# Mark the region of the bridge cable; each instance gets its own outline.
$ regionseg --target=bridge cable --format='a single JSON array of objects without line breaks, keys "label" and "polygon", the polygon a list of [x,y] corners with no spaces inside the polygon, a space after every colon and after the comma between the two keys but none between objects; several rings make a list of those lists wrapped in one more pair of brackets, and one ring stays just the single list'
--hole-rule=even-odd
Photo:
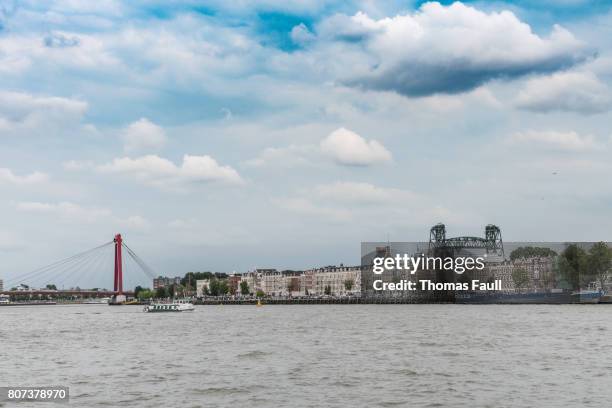
[{"label": "bridge cable", "polygon": [[147,276],[152,279],[156,278],[157,275],[155,273],[135,252],[124,243],[123,242],[123,246],[127,251],[128,255],[133,259]]},{"label": "bridge cable", "polygon": [[104,250],[101,250],[96,252],[85,258],[80,259],[79,261],[74,263],[53,277],[53,279],[57,281],[59,285],[64,286],[74,274],[88,265],[91,260],[104,254]]},{"label": "bridge cable", "polygon": [[[95,274],[95,268],[98,264],[101,259],[108,256],[104,251],[100,251],[90,258],[89,261],[77,268],[75,272],[79,271],[83,273],[76,274],[76,279],[73,283],[77,288],[84,277],[89,277],[93,270]],[[74,277],[74,274],[70,275]]]},{"label": "bridge cable", "polygon": [[91,249],[69,257],[52,263],[21,275],[7,280],[7,287],[12,285],[8,285],[9,281],[12,284],[22,281],[33,279],[49,271],[73,261],[75,261],[88,255],[95,251],[105,247],[108,245],[113,244],[113,241],[111,241]]}]

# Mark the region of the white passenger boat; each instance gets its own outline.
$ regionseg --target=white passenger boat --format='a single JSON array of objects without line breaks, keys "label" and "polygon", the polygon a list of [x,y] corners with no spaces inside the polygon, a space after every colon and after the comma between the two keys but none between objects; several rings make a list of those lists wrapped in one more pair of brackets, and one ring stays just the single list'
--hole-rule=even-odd
[{"label": "white passenger boat", "polygon": [[188,301],[184,301],[176,300],[170,303],[153,303],[144,307],[143,311],[149,313],[174,312],[194,311],[194,305]]}]

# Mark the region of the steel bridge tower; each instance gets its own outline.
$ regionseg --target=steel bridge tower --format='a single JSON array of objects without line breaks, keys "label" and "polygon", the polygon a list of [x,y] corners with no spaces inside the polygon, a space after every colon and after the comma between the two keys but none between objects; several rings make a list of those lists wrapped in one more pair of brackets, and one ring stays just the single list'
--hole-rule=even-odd
[{"label": "steel bridge tower", "polygon": [[113,305],[122,304],[126,301],[126,297],[123,292],[123,261],[122,252],[123,242],[121,234],[116,234],[113,241],[114,243],[114,293],[109,304]]},{"label": "steel bridge tower", "polygon": [[446,252],[452,252],[459,251],[463,249],[484,249],[487,254],[494,254],[498,256],[504,257],[504,248],[500,229],[497,225],[490,224],[485,227],[485,237],[479,237],[467,236],[446,238],[445,224],[439,223],[434,226],[430,229],[429,250],[431,252],[442,250]]},{"label": "steel bridge tower", "polygon": [[123,295],[123,284],[122,251],[122,239],[121,234],[117,234],[114,238],[114,247],[115,251],[114,264],[114,291],[119,295]]}]

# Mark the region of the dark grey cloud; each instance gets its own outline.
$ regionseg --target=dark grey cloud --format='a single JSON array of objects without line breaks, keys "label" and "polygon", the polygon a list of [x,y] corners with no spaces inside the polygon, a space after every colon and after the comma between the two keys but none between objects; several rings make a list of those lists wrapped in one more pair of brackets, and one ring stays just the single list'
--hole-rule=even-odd
[{"label": "dark grey cloud", "polygon": [[460,3],[455,3],[448,7],[435,3],[427,3],[415,12],[377,20],[362,12],[349,16],[334,15],[317,27],[320,50],[328,47],[329,52],[334,53],[337,59],[353,58],[337,65],[341,67],[352,66],[350,73],[340,72],[339,77],[341,83],[370,90],[393,91],[406,96],[424,96],[439,93],[453,94],[472,90],[489,81],[497,79],[510,80],[532,74],[546,74],[566,69],[582,62],[595,55],[594,51],[569,31],[558,25],[552,27],[549,35],[539,35],[533,32],[530,26],[509,11],[487,13]]},{"label": "dark grey cloud", "polygon": [[585,60],[586,56],[580,54],[555,57],[547,60],[510,64],[501,64],[488,66],[480,65],[475,65],[467,59],[444,61],[434,63],[409,60],[398,63],[388,68],[375,67],[369,74],[346,80],[344,84],[370,90],[393,91],[406,96],[417,97],[430,95],[438,93],[453,94],[469,91],[478,87],[489,81],[497,79],[510,80],[530,74],[545,74],[565,69]]}]

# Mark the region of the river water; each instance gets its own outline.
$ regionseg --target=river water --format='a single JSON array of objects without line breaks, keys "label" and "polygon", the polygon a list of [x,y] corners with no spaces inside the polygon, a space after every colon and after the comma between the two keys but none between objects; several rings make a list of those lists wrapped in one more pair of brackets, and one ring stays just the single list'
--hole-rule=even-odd
[{"label": "river water", "polygon": [[[105,305],[0,307],[0,386],[69,385],[71,406],[82,407],[469,407],[612,407],[612,307],[601,305],[325,305],[197,306],[194,313],[145,314],[139,306],[110,307]],[[54,405],[30,403],[34,407]]]}]

